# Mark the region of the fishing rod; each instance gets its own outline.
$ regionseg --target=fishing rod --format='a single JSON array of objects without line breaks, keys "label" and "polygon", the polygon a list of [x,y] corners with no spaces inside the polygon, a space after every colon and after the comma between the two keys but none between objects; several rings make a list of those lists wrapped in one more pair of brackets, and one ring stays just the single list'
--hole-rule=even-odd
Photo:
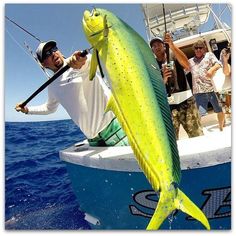
[{"label": "fishing rod", "polygon": [[[167,63],[168,68],[170,65],[170,58],[169,49],[169,45],[170,44],[166,43],[165,44],[166,51]],[[167,28],[166,19],[165,12],[165,8],[164,4],[162,4],[163,10],[164,28],[165,26],[165,35],[167,32]],[[171,95],[171,87],[170,82],[168,79],[166,86],[168,97],[172,96]]]},{"label": "fishing rod", "polygon": [[[165,13],[165,8],[164,4],[162,4],[163,8],[163,16],[164,20],[165,34],[167,33],[167,27]],[[167,60],[167,64],[171,63],[170,62],[169,51],[169,44],[165,43],[166,50]]]},{"label": "fishing rod", "polygon": [[[22,103],[19,105],[22,109],[23,108],[36,96],[42,91],[50,84],[60,76],[71,67],[68,64],[66,65],[59,70],[50,78],[43,84],[31,95]],[[82,51],[80,55],[81,57],[85,57],[90,51],[93,48],[88,48],[90,49],[86,49]]]}]

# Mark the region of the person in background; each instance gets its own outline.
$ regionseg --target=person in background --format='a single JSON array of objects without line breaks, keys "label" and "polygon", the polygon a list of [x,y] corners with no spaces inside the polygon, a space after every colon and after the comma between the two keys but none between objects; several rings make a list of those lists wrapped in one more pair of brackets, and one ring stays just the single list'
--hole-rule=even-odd
[{"label": "person in background", "polygon": [[91,54],[81,58],[81,52],[77,51],[72,54],[73,55],[66,59],[59,50],[56,42],[51,40],[46,42],[40,43],[36,51],[36,54],[43,67],[48,69],[56,73],[59,69],[69,63],[70,68],[48,86],[48,99],[46,103],[38,106],[21,107],[21,102],[16,105],[15,109],[28,115],[46,115],[55,112],[60,104],[63,106],[75,124],[77,124],[87,138],[90,145],[93,146],[119,146],[128,145],[128,141],[126,136],[115,116],[111,111],[105,112],[106,106],[111,95],[110,91],[98,72],[92,82],[89,79],[89,73],[91,61]]},{"label": "person in background", "polygon": [[[155,56],[160,69],[161,69],[164,82],[167,88],[167,92],[171,94],[168,95],[168,100],[170,107],[172,115],[172,119],[173,123],[175,129],[176,139],[179,139],[179,134],[180,126],[181,124],[189,137],[194,137],[198,136],[203,135],[203,131],[201,125],[199,112],[197,108],[195,100],[193,96],[190,88],[183,68],[187,68],[188,64],[188,60],[184,53],[176,46],[174,44],[171,36],[169,33],[165,33],[164,41],[160,38],[155,38],[150,41],[150,46]],[[174,58],[173,68],[170,68],[167,64],[167,56],[165,47],[165,43],[169,44],[169,46],[172,51]]]},{"label": "person in background", "polygon": [[208,107],[208,103],[211,103],[215,113],[217,113],[218,122],[220,131],[222,131],[224,126],[224,114],[220,105],[218,99],[214,90],[214,86],[212,80],[212,78],[217,70],[221,67],[221,63],[212,52],[206,52],[206,46],[203,40],[199,40],[193,44],[193,48],[195,55],[195,57],[188,59],[189,65],[186,71],[190,71],[192,74],[193,93],[195,97],[199,111],[202,117],[207,114]]},{"label": "person in background", "polygon": [[224,91],[220,92],[220,97],[224,104],[225,112],[226,114],[231,115],[231,45],[230,45],[226,48],[222,49],[221,53],[220,54],[220,59],[222,64],[223,70],[223,72],[226,78],[224,79],[229,83],[224,84]]}]

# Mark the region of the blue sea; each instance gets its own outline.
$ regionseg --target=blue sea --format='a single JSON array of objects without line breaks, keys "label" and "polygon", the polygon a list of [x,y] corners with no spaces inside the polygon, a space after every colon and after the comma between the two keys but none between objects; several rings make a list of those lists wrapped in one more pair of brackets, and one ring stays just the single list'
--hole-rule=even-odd
[{"label": "blue sea", "polygon": [[[80,205],[73,191],[71,182],[65,164],[59,159],[59,151],[64,149],[85,138],[79,128],[70,120],[63,120],[59,121],[39,122],[5,122],[5,230],[12,230],[84,230],[91,229],[89,223],[84,220],[84,212],[80,211]],[[183,178],[182,185],[184,190],[189,193],[193,200],[206,209],[212,209],[205,211],[209,216],[212,229],[231,229],[231,218],[229,214],[231,205],[231,200],[225,197],[225,206],[221,194],[230,188],[231,178],[230,164],[226,163],[210,169],[206,168],[203,170],[197,169],[191,172],[183,172]],[[204,192],[216,194],[216,190],[219,190],[219,195],[213,195],[216,203],[212,204],[212,198],[206,198]],[[178,223],[172,222],[173,229],[186,228]],[[193,188],[189,188],[189,183],[188,178],[191,179],[193,184],[197,180],[202,184],[195,184]],[[116,181],[116,174],[109,177],[111,183]],[[137,180],[134,174],[129,176],[129,181],[134,178],[135,187]],[[113,185],[105,185],[108,190],[103,192],[110,192]],[[189,227],[195,227],[202,230],[202,226],[189,224]],[[125,183],[128,177],[124,175],[123,182],[119,179],[119,183]],[[179,215],[180,219],[186,220],[184,215]],[[139,192],[144,187],[137,187]],[[120,191],[121,199],[125,198]],[[227,215],[221,218],[218,214]],[[205,176],[209,176],[207,182]],[[142,221],[142,225],[148,222]],[[170,223],[166,222],[168,228]],[[224,178],[221,177],[224,172]],[[87,176],[87,172],[83,174]]]},{"label": "blue sea", "polygon": [[90,229],[90,227],[84,219],[84,213],[79,210],[79,204],[73,192],[70,180],[65,165],[59,158],[59,151],[68,147],[85,138],[77,126],[70,120],[62,120],[60,121],[38,122],[6,122],[5,125],[5,229],[10,230],[59,230]]}]

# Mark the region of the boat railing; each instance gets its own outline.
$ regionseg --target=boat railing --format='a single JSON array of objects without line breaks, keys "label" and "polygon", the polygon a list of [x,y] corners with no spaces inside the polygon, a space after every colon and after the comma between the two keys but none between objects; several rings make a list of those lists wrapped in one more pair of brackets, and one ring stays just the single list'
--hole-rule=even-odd
[{"label": "boat railing", "polygon": [[217,29],[223,29],[226,37],[229,42],[231,41],[231,37],[227,31],[228,27],[226,25],[222,20],[223,15],[229,12],[231,13],[231,9],[229,4],[221,4],[223,8],[220,13],[215,14],[215,9],[213,9],[214,4],[165,4],[166,14],[166,23],[164,20],[161,4],[142,4],[142,9],[144,16],[144,21],[146,26],[146,30],[148,41],[154,37],[162,37],[165,30],[164,24],[166,24],[168,31],[172,33],[175,40],[202,33],[206,25],[210,26],[209,24],[212,19],[214,21],[210,23],[213,23]]}]

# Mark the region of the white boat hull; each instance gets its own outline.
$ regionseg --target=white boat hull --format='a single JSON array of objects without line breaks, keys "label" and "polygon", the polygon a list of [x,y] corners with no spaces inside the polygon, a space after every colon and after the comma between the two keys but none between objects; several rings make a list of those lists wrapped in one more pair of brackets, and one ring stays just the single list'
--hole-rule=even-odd
[{"label": "white boat hull", "polygon": [[[60,152],[60,157],[66,164],[72,183],[74,189],[80,204],[81,210],[86,212],[85,217],[91,224],[92,228],[99,229],[145,229],[154,211],[158,200],[158,196],[152,189],[139,167],[130,147],[90,147],[85,141]],[[231,130],[229,125],[223,132],[218,131],[210,132],[203,136],[189,139],[183,139],[178,141],[178,146],[180,154],[182,177],[180,188],[202,209],[208,218],[212,229],[231,229],[231,223]],[[171,218],[163,223],[160,229],[203,229],[202,225],[195,220],[189,218],[183,212],[178,212]]]}]

